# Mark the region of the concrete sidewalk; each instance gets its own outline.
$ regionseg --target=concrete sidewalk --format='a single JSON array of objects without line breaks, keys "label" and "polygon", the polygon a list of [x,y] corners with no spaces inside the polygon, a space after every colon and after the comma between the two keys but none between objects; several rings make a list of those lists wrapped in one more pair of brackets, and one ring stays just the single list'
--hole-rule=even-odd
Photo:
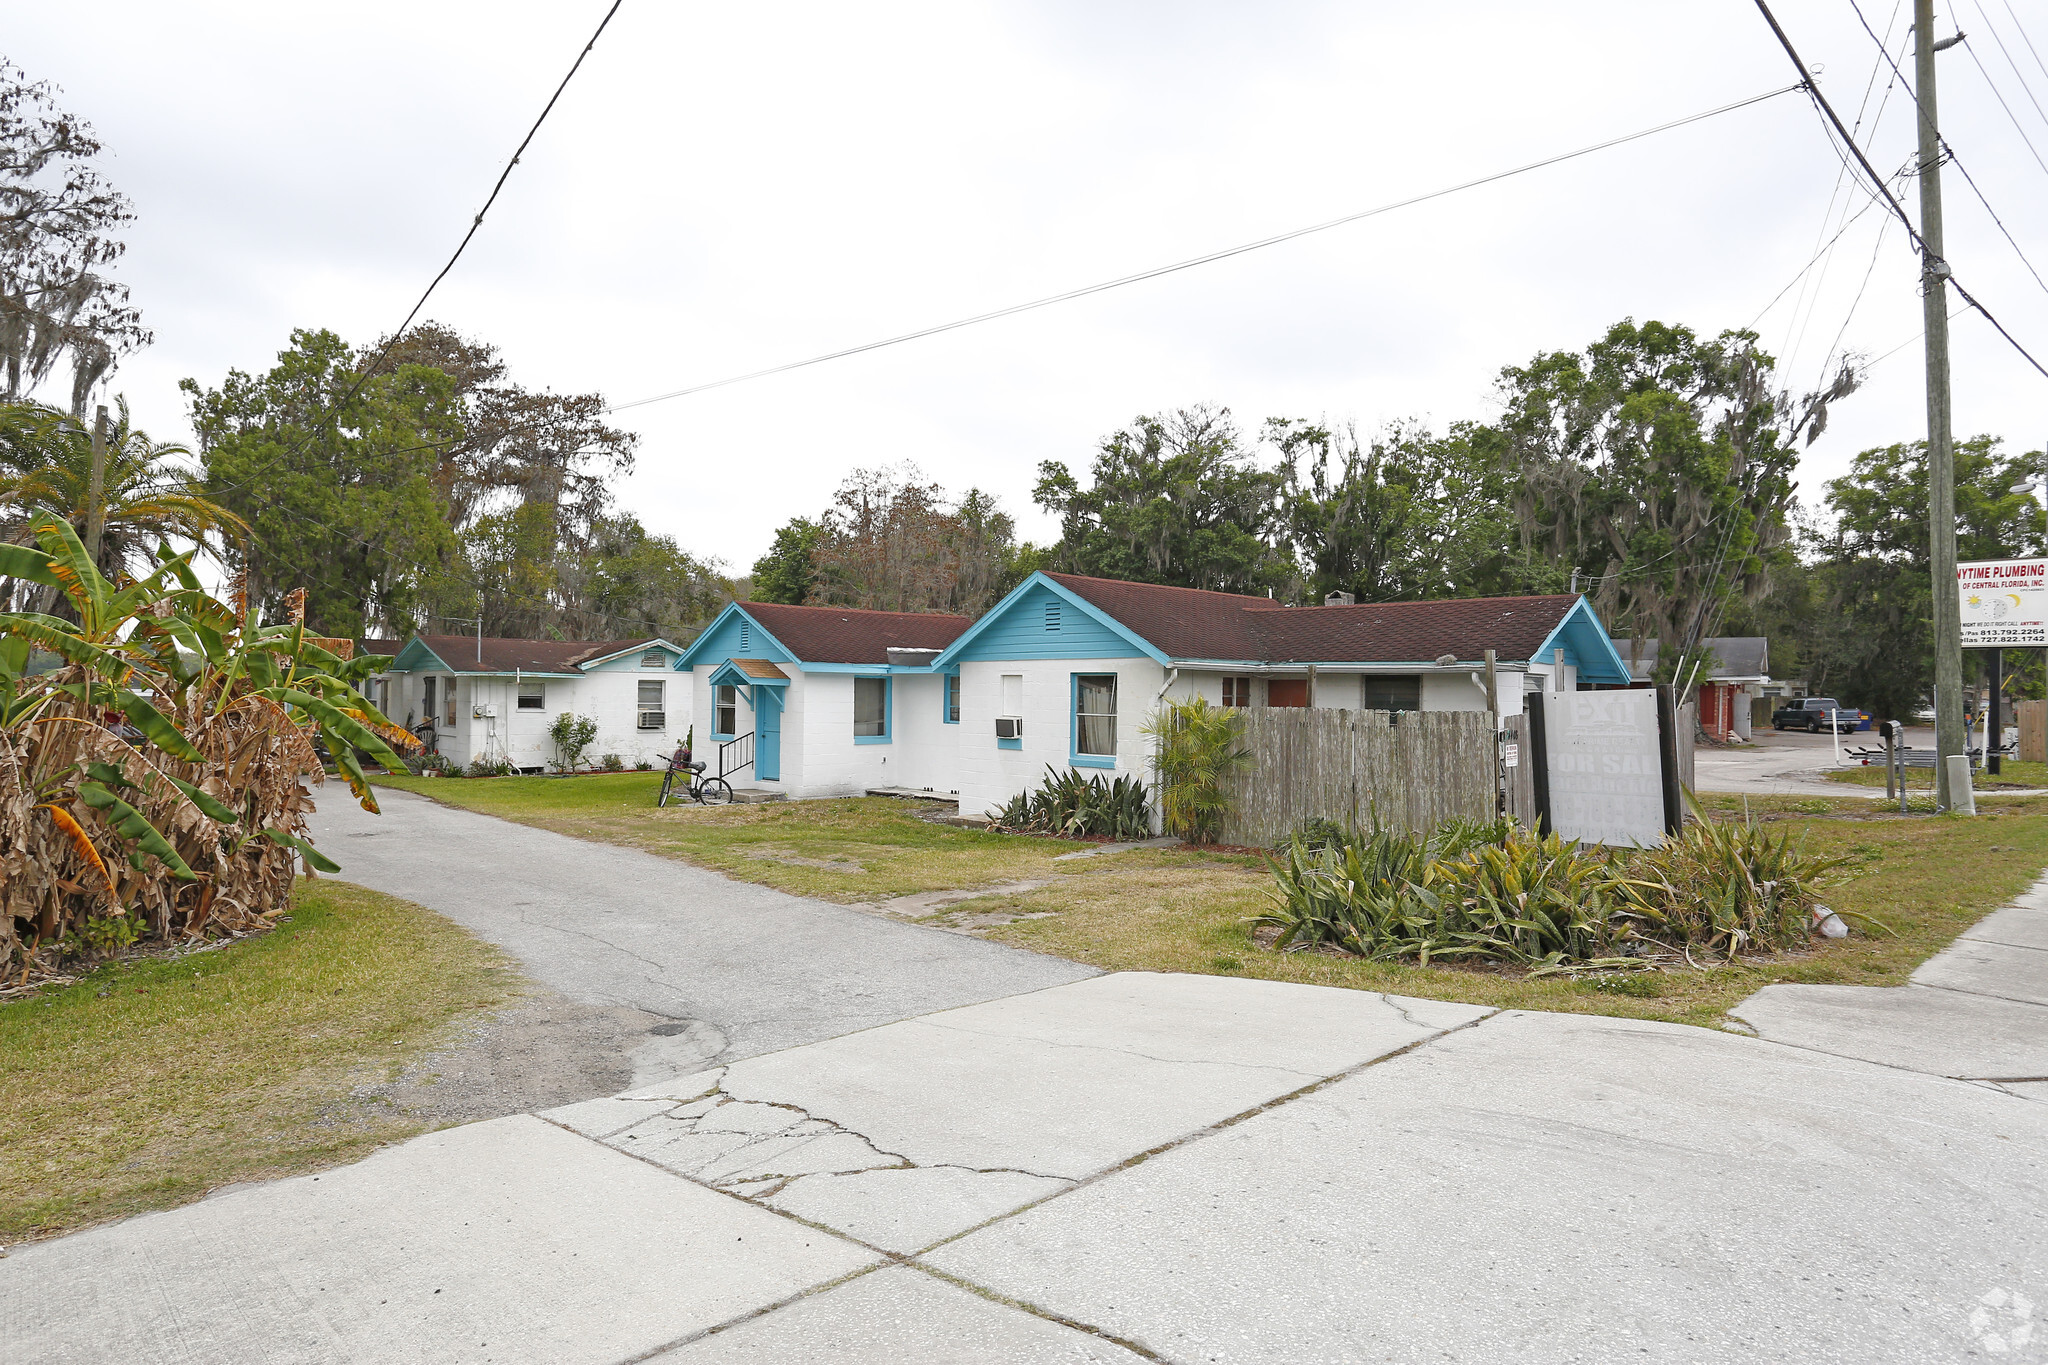
[{"label": "concrete sidewalk", "polygon": [[2048,1005],[2047,897],[2037,890],[1877,1003],[1863,988],[1770,988],[1741,1010],[1767,1038],[1640,1021],[1517,1012],[1230,978],[1116,974],[966,1006],[753,1058],[625,1095],[436,1133],[343,1169],[252,1188],[17,1251],[0,1263],[0,1362],[1023,1362],[1460,1360],[1485,1362],[2027,1360],[2042,1357],[2033,1305],[2048,1298],[2048,1106],[2029,1098]]}]

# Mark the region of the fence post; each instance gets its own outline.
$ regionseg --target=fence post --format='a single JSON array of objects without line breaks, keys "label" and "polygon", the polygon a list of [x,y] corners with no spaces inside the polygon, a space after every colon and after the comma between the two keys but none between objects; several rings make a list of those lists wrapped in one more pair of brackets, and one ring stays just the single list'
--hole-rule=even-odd
[{"label": "fence post", "polygon": [[1656,711],[1659,736],[1659,749],[1664,827],[1669,836],[1681,832],[1683,819],[1677,748],[1678,715],[1672,687],[1668,684],[1656,686]]}]

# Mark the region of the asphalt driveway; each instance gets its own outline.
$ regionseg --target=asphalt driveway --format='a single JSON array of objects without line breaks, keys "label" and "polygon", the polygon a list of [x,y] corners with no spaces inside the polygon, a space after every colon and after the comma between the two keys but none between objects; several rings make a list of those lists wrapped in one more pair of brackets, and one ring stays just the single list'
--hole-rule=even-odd
[{"label": "asphalt driveway", "polygon": [[511,952],[536,980],[583,1004],[636,1009],[662,1019],[636,1059],[639,1072],[672,1075],[848,1033],[912,1016],[1096,976],[1094,968],[952,933],[877,918],[840,906],[742,882],[655,855],[583,841],[444,806],[405,792],[380,790],[383,817],[363,813],[338,783],[317,789],[313,837],[343,868],[340,877],[425,905]]}]

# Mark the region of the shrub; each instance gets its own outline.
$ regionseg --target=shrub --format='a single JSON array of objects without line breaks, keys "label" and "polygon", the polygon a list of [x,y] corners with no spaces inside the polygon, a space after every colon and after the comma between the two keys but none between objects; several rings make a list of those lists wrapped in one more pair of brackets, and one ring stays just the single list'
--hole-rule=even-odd
[{"label": "shrub", "polygon": [[636,771],[643,772],[651,771],[653,767],[652,762],[644,758],[635,761],[634,767]]},{"label": "shrub", "polygon": [[1241,770],[1251,754],[1239,745],[1241,714],[1234,709],[1213,705],[1204,697],[1169,703],[1152,714],[1143,725],[1143,733],[1156,741],[1152,759],[1163,827],[1167,833],[1195,843],[1219,843],[1229,804],[1223,789],[1227,780]]},{"label": "shrub", "polygon": [[992,827],[1017,832],[1120,839],[1144,839],[1152,834],[1150,801],[1145,785],[1128,774],[1107,783],[1100,774],[1085,774],[1072,768],[1061,774],[1049,767],[1038,789],[1013,795],[1003,806],[986,814]]},{"label": "shrub", "polygon": [[1690,821],[1678,837],[1625,859],[1628,872],[1615,883],[1624,913],[1640,918],[1639,934],[1652,940],[1670,940],[1728,957],[1757,948],[1780,950],[1807,942],[1824,874],[1854,861],[1848,857],[1824,857],[1806,852],[1804,838],[1787,830],[1774,837],[1767,828],[1747,820],[1723,825]]},{"label": "shrub", "polygon": [[598,724],[594,719],[565,711],[558,714],[550,726],[549,735],[556,749],[556,765],[560,770],[571,773],[577,772],[584,760],[584,756],[597,736]]},{"label": "shrub", "polygon": [[412,776],[419,776],[431,772],[444,775],[453,770],[453,764],[443,755],[431,751],[407,756],[402,760],[406,769]]},{"label": "shrub", "polygon": [[467,776],[474,778],[498,777],[513,775],[518,770],[508,757],[490,757],[480,754],[471,760],[465,771]]},{"label": "shrub", "polygon": [[603,771],[612,773],[623,772],[625,767],[622,757],[616,753],[607,753],[602,756],[599,765]]},{"label": "shrub", "polygon": [[1806,942],[1823,876],[1848,860],[1810,855],[1790,832],[1776,836],[1752,822],[1724,825],[1695,823],[1657,848],[1634,851],[1585,848],[1507,824],[1450,824],[1424,835],[1378,828],[1358,834],[1326,821],[1307,824],[1274,865],[1273,907],[1254,922],[1280,928],[1277,948],[1326,945],[1376,960],[1456,958],[1511,962],[1544,971],[1641,966],[1645,954],[1702,952],[1728,959],[1743,951],[1789,948]]},{"label": "shrub", "polygon": [[[142,940],[191,939],[264,927],[284,908],[300,866],[337,870],[306,838],[304,783],[325,780],[316,741],[367,811],[378,810],[358,753],[394,771],[402,762],[390,746],[418,747],[356,692],[355,683],[382,664],[373,656],[347,660],[305,630],[296,601],[290,621],[266,626],[241,603],[225,604],[204,592],[185,555],[159,548],[157,570],[138,581],[111,582],[101,574],[68,524],[38,512],[30,525],[36,545],[0,544],[0,574],[61,591],[69,616],[0,611],[0,969],[23,982],[74,956],[106,953]],[[61,660],[55,669],[38,669],[34,649]]]}]

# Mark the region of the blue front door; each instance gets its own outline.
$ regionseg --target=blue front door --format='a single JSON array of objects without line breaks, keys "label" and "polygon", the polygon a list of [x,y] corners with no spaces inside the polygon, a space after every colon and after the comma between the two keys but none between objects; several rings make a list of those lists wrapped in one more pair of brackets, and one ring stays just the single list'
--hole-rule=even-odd
[{"label": "blue front door", "polygon": [[752,687],[755,724],[755,774],[759,780],[779,780],[779,772],[782,702],[779,687],[757,686]]}]

